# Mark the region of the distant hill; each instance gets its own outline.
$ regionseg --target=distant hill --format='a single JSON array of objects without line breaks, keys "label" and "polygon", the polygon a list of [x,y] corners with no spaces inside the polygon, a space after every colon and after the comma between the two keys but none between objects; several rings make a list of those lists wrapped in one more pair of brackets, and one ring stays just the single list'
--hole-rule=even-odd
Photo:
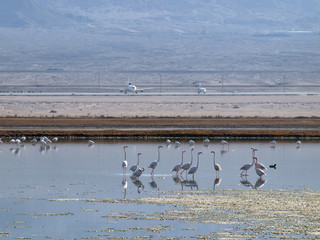
[{"label": "distant hill", "polygon": [[64,25],[73,23],[72,21],[58,12],[54,12],[50,10],[45,8],[40,4],[36,1],[32,0],[0,0],[0,26],[3,27],[24,28],[29,27],[46,27]]},{"label": "distant hill", "polygon": [[162,26],[176,24],[187,29],[193,24],[198,22],[215,26],[222,29],[230,30],[246,28],[261,28],[278,29],[285,28],[290,29],[294,28],[301,29],[310,28],[320,24],[320,1],[316,0],[265,0],[261,1],[251,0],[201,0],[197,1],[191,0],[180,0],[176,1],[168,0],[123,0],[125,1],[111,0],[106,1],[100,0],[17,0],[0,0],[0,27],[28,27],[33,26],[40,27],[80,25],[81,26],[89,24],[93,26],[107,27],[111,24],[122,25],[127,27],[144,26]]}]

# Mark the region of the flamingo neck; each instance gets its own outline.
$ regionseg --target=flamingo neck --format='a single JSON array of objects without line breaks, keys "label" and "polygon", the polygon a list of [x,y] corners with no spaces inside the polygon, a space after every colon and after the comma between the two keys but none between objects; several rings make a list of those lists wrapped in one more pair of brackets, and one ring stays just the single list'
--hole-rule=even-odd
[{"label": "flamingo neck", "polygon": [[199,163],[200,153],[197,158],[197,163],[196,168],[198,168]]},{"label": "flamingo neck", "polygon": [[182,156],[181,167],[183,164],[184,158],[183,157],[183,153],[185,152],[182,152]]},{"label": "flamingo neck", "polygon": [[158,148],[158,158],[157,162],[161,161],[160,160],[160,148]]},{"label": "flamingo neck", "polygon": [[191,160],[190,165],[192,165],[193,161],[193,152],[191,150]]}]

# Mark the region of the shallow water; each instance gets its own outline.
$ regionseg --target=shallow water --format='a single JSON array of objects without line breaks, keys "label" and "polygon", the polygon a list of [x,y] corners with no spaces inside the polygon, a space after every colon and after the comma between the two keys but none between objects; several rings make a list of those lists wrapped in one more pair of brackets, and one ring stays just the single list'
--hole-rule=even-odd
[{"label": "shallow water", "polygon": [[[6,143],[0,145],[0,223],[0,235],[10,234],[13,238],[27,238],[36,239],[51,238],[56,239],[125,237],[132,238],[139,236],[157,237],[191,237],[199,235],[213,235],[226,226],[210,224],[183,223],[179,221],[146,220],[144,217],[176,207],[128,203],[108,203],[83,201],[89,199],[106,199],[115,200],[159,196],[161,191],[174,190],[186,195],[188,190],[243,189],[305,189],[320,190],[319,179],[320,166],[319,161],[320,151],[318,142],[303,142],[299,148],[294,141],[280,141],[274,148],[267,142],[231,141],[229,145],[222,146],[218,141],[205,145],[199,140],[193,147],[187,141],[181,141],[181,146],[177,148],[172,144],[167,146],[164,142],[128,141],[99,141],[90,147],[85,140],[74,142],[59,142],[46,148],[28,143],[19,145]],[[175,165],[180,163],[182,150],[186,150],[184,157],[185,162],[190,162],[192,147],[195,164],[197,160],[197,153],[201,151],[199,167],[192,182],[192,176],[176,175],[170,172]],[[147,168],[139,180],[131,178],[128,169],[124,175],[120,164],[124,159],[123,145],[128,145],[127,158],[129,167],[137,162],[137,153],[142,152],[140,166]],[[252,167],[248,172],[248,177],[240,177],[240,167],[252,161],[252,146],[258,149],[256,155],[259,161],[269,168],[261,181]],[[160,161],[152,178],[148,165],[157,159],[157,148],[160,144],[164,147],[161,151]],[[216,173],[213,169],[212,150],[216,151],[216,160],[222,167],[218,181]],[[128,213],[134,216],[129,219],[118,216]],[[270,169],[268,165],[277,163],[277,169]]]}]

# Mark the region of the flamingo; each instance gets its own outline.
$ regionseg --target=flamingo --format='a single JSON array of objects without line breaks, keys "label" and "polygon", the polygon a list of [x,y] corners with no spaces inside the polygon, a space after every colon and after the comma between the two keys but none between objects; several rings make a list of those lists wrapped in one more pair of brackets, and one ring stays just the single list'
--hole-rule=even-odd
[{"label": "flamingo", "polygon": [[143,168],[138,168],[133,174],[134,177],[139,178],[141,176],[145,169]]},{"label": "flamingo", "polygon": [[[184,171],[188,171],[191,166],[192,166],[193,160],[193,150],[194,150],[192,147],[191,152],[191,162],[189,163],[185,163],[187,164],[182,165],[181,169],[183,169],[181,173],[180,174],[181,176]],[[187,173],[186,174],[187,176]]]},{"label": "flamingo", "polygon": [[182,158],[181,163],[175,166],[174,167],[171,172],[176,172],[177,175],[178,173],[178,172],[181,168],[183,164],[183,154],[187,151],[183,150],[182,153]]},{"label": "flamingo", "polygon": [[262,176],[267,174],[262,170],[257,167],[257,158],[253,158],[256,160],[255,165],[256,174],[260,177],[261,180],[262,178]]},{"label": "flamingo", "polygon": [[[223,147],[223,150],[222,148],[221,153],[225,153],[229,151],[229,144],[226,140],[222,140],[221,143]],[[225,150],[224,147],[226,145],[228,145],[228,150]]]},{"label": "flamingo", "polygon": [[264,170],[268,170],[267,169],[263,164],[257,162],[257,157],[253,157],[253,159],[255,159],[257,163],[256,164],[258,169]]},{"label": "flamingo", "polygon": [[124,151],[125,157],[123,162],[122,163],[123,172],[124,174],[128,165],[128,163],[126,159],[126,148],[128,148],[128,146],[125,146],[123,147]]},{"label": "flamingo", "polygon": [[196,144],[195,143],[195,141],[191,140],[189,140],[189,144],[192,145]]},{"label": "flamingo", "polygon": [[[243,170],[240,175],[241,176],[248,176],[247,173],[248,170],[253,166],[254,162],[254,158],[253,157],[252,162],[251,164],[246,164],[241,167],[240,170]],[[245,174],[242,173],[246,172],[245,173]]]},{"label": "flamingo", "polygon": [[151,168],[152,169],[151,174],[152,176],[154,173],[154,171],[158,164],[160,160],[160,148],[163,148],[163,146],[158,146],[158,160],[151,163],[148,168]]},{"label": "flamingo", "polygon": [[202,152],[198,152],[197,163],[197,165],[196,166],[191,168],[188,172],[188,174],[192,174],[193,176],[193,181],[194,179],[194,175],[196,172],[198,168],[199,164],[199,162],[200,154],[204,154]]},{"label": "flamingo", "polygon": [[131,166],[129,170],[133,172],[134,173],[138,168],[140,160],[140,155],[141,157],[142,153],[138,153],[138,157],[137,164],[132,166]]},{"label": "flamingo", "polygon": [[222,169],[220,165],[216,163],[215,158],[215,151],[211,151],[212,154],[213,152],[213,158],[214,168],[216,171],[216,172],[218,175],[219,177],[219,171],[223,170]]},{"label": "flamingo", "polygon": [[253,147],[251,147],[252,151],[252,157],[255,157],[255,152],[259,150]]}]

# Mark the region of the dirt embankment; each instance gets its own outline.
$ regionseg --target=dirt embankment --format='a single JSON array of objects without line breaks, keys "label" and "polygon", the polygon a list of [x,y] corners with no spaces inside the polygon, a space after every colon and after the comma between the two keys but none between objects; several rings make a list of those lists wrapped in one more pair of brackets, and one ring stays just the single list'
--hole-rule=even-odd
[{"label": "dirt embankment", "polygon": [[0,124],[1,128],[0,133],[1,137],[28,136],[39,136],[43,135],[64,137],[65,136],[77,138],[84,137],[110,138],[114,137],[119,138],[158,138],[199,137],[248,138],[272,138],[276,137],[299,138],[320,138],[320,118],[0,118]]}]

